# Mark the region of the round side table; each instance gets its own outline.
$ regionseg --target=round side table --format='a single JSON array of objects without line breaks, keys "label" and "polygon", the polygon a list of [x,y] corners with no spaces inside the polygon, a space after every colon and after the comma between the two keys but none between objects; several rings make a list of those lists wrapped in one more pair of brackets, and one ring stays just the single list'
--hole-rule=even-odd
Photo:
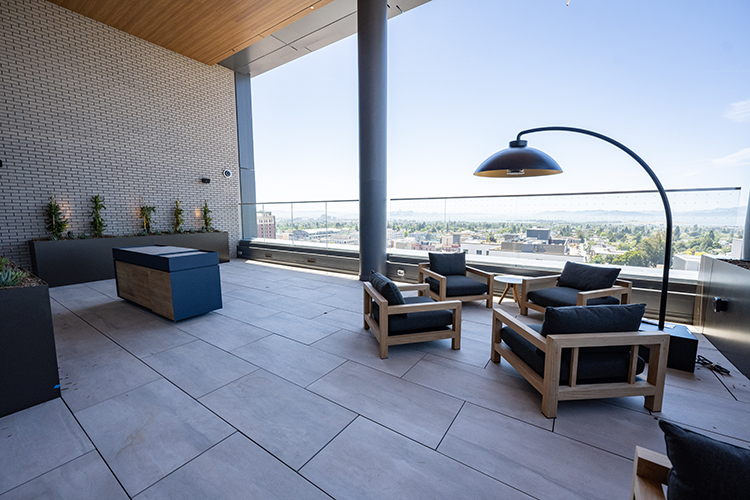
[{"label": "round side table", "polygon": [[513,289],[513,300],[517,303],[521,293],[520,288],[521,283],[522,285],[523,278],[517,276],[505,275],[495,275],[494,279],[496,282],[505,284],[505,289],[501,295],[498,303],[501,303],[510,290]]}]

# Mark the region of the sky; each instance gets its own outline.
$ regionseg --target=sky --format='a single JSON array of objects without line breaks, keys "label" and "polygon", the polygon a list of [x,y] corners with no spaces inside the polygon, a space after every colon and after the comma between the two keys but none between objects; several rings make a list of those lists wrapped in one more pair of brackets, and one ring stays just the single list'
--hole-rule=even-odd
[{"label": "sky", "polygon": [[[718,187],[741,187],[743,191],[722,197],[728,204],[746,205],[750,189],[750,1],[746,0],[572,0],[566,8],[566,0],[433,0],[388,22],[388,198],[584,192],[655,189],[648,175],[625,153],[598,139],[561,131],[526,135],[529,145],[550,154],[564,169],[563,175],[516,179],[484,178],[471,175],[483,160],[502,149],[523,129],[555,125],[571,126],[597,131],[625,144],[647,162],[667,189]],[[252,89],[257,198],[258,202],[358,199],[357,39],[355,35],[253,78]]]}]

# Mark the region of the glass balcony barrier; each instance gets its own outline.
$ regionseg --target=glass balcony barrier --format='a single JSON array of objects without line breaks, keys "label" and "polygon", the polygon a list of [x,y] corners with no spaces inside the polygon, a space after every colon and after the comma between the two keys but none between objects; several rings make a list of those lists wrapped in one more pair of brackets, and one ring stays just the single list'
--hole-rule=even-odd
[{"label": "glass balcony barrier", "polygon": [[[665,214],[661,200],[656,190],[587,193],[424,198],[394,198],[389,201],[387,240],[388,253],[423,258],[431,251],[445,252],[464,251],[471,262],[499,264],[510,267],[557,271],[568,261],[616,265],[623,268],[623,276],[634,276],[660,278],[664,259]],[[673,240],[672,279],[695,281],[701,253],[731,256],[744,227],[745,207],[740,207],[740,187],[667,190],[673,216]],[[359,237],[358,200],[333,200],[329,201],[242,204],[244,217],[255,217],[257,227],[255,235],[245,232],[245,239],[296,246],[358,251]]]}]

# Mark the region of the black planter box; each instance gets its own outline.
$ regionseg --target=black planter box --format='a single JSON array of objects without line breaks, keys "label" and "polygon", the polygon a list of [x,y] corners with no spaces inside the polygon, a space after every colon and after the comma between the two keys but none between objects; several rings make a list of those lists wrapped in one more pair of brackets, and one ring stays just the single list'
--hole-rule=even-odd
[{"label": "black planter box", "polygon": [[0,288],[0,308],[2,318],[0,322],[0,417],[4,416],[61,396],[48,287],[46,284],[31,287],[17,288]]},{"label": "black planter box", "polygon": [[116,278],[112,254],[112,248],[157,245],[166,245],[193,248],[204,251],[217,252],[219,256],[219,262],[228,262],[230,258],[229,251],[228,232],[212,232],[208,233],[190,233],[124,237],[82,239],[72,240],[58,240],[30,241],[30,247],[33,272],[52,287]]}]

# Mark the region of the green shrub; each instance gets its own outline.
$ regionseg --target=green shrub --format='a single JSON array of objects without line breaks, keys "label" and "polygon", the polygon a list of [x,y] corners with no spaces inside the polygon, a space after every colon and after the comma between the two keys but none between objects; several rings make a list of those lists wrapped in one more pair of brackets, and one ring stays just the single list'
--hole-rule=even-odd
[{"label": "green shrub", "polygon": [[155,207],[143,204],[140,208],[140,215],[143,220],[143,226],[145,234],[150,234],[152,231],[151,224],[152,226],[152,217],[155,210]]},{"label": "green shrub", "polygon": [[206,231],[212,231],[214,230],[211,224],[212,218],[208,215],[212,212],[208,207],[206,199],[202,208],[203,228]]},{"label": "green shrub", "polygon": [[59,239],[64,231],[68,227],[68,223],[67,219],[63,217],[62,212],[59,205],[55,202],[54,195],[51,195],[51,200],[45,210],[45,222],[47,231],[52,232],[52,239]]},{"label": "green shrub", "polygon": [[102,237],[104,231],[107,226],[101,214],[102,210],[107,209],[104,205],[104,198],[98,195],[94,195],[91,200],[93,204],[93,208],[90,214],[92,218],[91,223],[91,229],[94,237]]},{"label": "green shrub", "polygon": [[174,216],[174,220],[172,230],[174,232],[182,232],[182,225],[184,222],[183,214],[183,210],[180,206],[180,201],[178,198],[175,203]]}]

